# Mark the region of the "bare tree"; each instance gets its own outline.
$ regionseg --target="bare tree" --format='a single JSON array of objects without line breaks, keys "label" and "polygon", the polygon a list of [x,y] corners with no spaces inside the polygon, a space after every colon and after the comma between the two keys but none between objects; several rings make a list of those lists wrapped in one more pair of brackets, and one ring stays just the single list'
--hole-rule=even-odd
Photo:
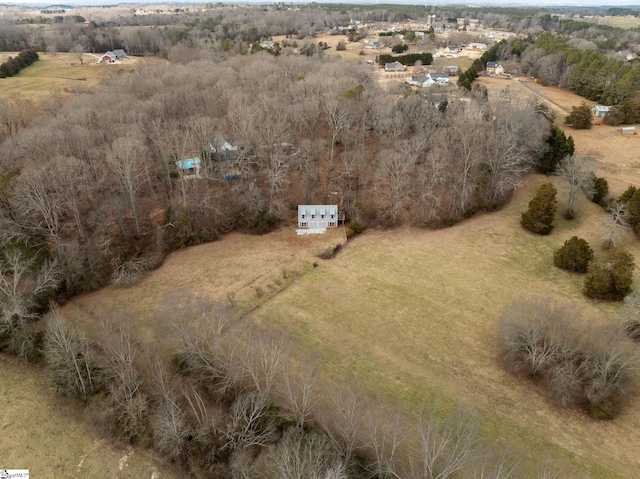
[{"label": "bare tree", "polygon": [[223,437],[226,442],[223,448],[232,450],[254,446],[266,446],[274,442],[278,436],[278,430],[275,419],[270,410],[270,405],[264,396],[255,391],[240,394],[232,404],[230,418],[228,422],[221,432]]},{"label": "bare tree", "polygon": [[330,441],[320,433],[315,431],[306,432],[298,428],[289,428],[277,445],[261,457],[259,461],[266,471],[266,478],[271,479],[347,479],[348,475],[345,465],[338,456]]},{"label": "bare tree", "polygon": [[81,44],[77,44],[71,48],[71,53],[75,55],[75,56],[82,65],[83,63],[83,57],[85,53],[85,49],[83,45]]},{"label": "bare tree", "polygon": [[98,385],[96,364],[89,340],[82,332],[69,324],[56,308],[47,324],[45,338],[44,355],[53,384],[58,391],[63,394],[78,394],[84,396],[89,396],[97,389]]},{"label": "bare tree", "polygon": [[514,479],[521,474],[519,467],[521,461],[519,457],[513,455],[510,449],[506,448],[498,452],[494,451],[487,451],[474,466],[473,475],[473,479]]},{"label": "bare tree", "polygon": [[299,367],[294,369],[291,360],[284,362],[284,369],[282,381],[280,383],[280,396],[285,400],[285,407],[290,413],[291,419],[295,421],[297,426],[301,428],[308,422],[313,419],[318,401],[317,381],[318,377],[318,365],[317,361],[306,363],[302,363]]},{"label": "bare tree", "polygon": [[64,213],[63,205],[53,187],[51,180],[51,173],[47,165],[40,165],[29,171],[25,171],[18,179],[18,187],[19,197],[18,210],[22,215],[25,224],[33,233],[45,235],[57,242],[60,240],[61,228],[61,218]]},{"label": "bare tree", "polygon": [[361,436],[365,432],[364,423],[364,418],[362,414],[363,407],[363,403],[358,394],[358,387],[351,383],[346,383],[343,381],[337,390],[332,396],[331,408],[327,408],[318,418],[324,429],[328,432],[334,443],[335,447],[341,451],[344,458],[348,464],[351,460],[353,455],[360,446]]},{"label": "bare tree", "polygon": [[628,218],[627,203],[615,201],[608,207],[606,221],[607,228],[603,237],[604,245],[608,250],[620,244],[621,236],[623,231],[628,231],[632,229],[629,223]]},{"label": "bare tree", "polygon": [[101,340],[102,349],[105,357],[105,364],[103,368],[103,376],[106,382],[109,393],[106,400],[108,415],[107,421],[116,425],[119,435],[129,441],[133,441],[143,433],[147,416],[149,411],[149,401],[147,395],[142,389],[143,380],[136,368],[136,353],[137,347],[133,342],[129,333],[125,331],[114,331],[109,325],[105,325]]},{"label": "bare tree", "polygon": [[367,445],[372,457],[369,466],[371,473],[379,477],[398,477],[399,468],[401,463],[401,445],[406,440],[407,427],[399,406],[392,409],[380,400],[375,405],[369,409],[368,413],[366,435],[367,433]]},{"label": "bare tree", "polygon": [[187,438],[193,433],[184,408],[180,401],[180,397],[174,386],[176,378],[172,378],[158,359],[153,365],[152,372],[154,388],[153,399],[156,404],[155,413],[151,419],[154,447],[169,460],[184,460],[187,453],[186,448]]},{"label": "bare tree", "polygon": [[113,170],[117,176],[123,196],[127,199],[132,209],[137,233],[140,234],[140,226],[138,206],[137,193],[140,188],[148,178],[146,167],[147,148],[141,140],[132,136],[115,139],[111,146],[111,149],[107,156],[107,163]]},{"label": "bare tree", "polygon": [[560,343],[552,340],[554,326],[561,315],[549,298],[541,298],[537,298],[517,300],[505,306],[499,325],[499,333],[503,358],[507,367],[512,370],[524,370],[532,376],[536,376],[552,364],[555,359],[560,347]]},{"label": "bare tree", "polygon": [[288,354],[289,345],[286,339],[280,335],[263,332],[260,334],[250,338],[247,342],[243,356],[243,367],[246,374],[250,379],[252,384],[256,391],[265,397],[270,397],[274,391],[275,382],[282,369]]},{"label": "bare tree", "polygon": [[569,187],[569,192],[566,216],[569,220],[575,217],[574,205],[578,192],[588,187],[592,172],[586,168],[586,159],[579,155],[574,154],[567,157],[561,161],[556,169],[557,173],[565,179]]},{"label": "bare tree", "polygon": [[421,416],[418,428],[422,462],[422,473],[421,478],[428,479],[445,479],[451,476],[471,462],[478,449],[478,437],[479,423],[467,408],[459,408],[455,417],[449,420],[442,420],[435,407],[431,406],[426,417]]},{"label": "bare tree", "polygon": [[36,298],[40,295],[54,289],[60,282],[57,263],[49,261],[44,263],[41,267],[37,267],[37,258],[26,254],[17,247],[4,247],[3,258],[0,262],[0,338],[9,338],[15,329],[24,328],[27,322],[37,317],[34,309],[36,305]]}]

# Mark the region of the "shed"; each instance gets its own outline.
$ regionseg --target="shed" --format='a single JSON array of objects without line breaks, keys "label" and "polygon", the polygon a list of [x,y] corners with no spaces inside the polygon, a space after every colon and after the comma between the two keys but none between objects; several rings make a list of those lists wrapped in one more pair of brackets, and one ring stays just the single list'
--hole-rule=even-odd
[{"label": "shed", "polygon": [[600,117],[604,117],[609,111],[611,107],[609,106],[596,105],[591,107],[591,111],[594,116]]},{"label": "shed", "polygon": [[632,126],[630,127],[622,127],[621,129],[621,133],[625,135],[635,135],[636,133],[636,128]]},{"label": "shed", "polygon": [[298,228],[303,229],[325,229],[328,227],[337,227],[338,223],[338,205],[298,205]]}]

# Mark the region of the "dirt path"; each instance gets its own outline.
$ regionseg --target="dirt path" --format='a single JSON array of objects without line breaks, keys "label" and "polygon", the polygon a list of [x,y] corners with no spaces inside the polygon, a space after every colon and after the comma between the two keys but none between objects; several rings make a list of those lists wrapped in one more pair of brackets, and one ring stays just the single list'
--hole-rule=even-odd
[{"label": "dirt path", "polygon": [[565,116],[569,114],[569,110],[551,99],[541,91],[538,88],[534,87],[532,82],[520,80],[520,84],[526,89],[550,104],[560,113]]}]

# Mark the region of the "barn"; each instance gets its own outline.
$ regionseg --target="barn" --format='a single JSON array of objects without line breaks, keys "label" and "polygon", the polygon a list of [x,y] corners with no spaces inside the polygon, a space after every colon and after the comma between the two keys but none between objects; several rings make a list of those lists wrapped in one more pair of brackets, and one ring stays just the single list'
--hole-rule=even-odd
[{"label": "barn", "polygon": [[323,230],[329,227],[338,227],[338,205],[298,205],[298,229],[319,229]]}]

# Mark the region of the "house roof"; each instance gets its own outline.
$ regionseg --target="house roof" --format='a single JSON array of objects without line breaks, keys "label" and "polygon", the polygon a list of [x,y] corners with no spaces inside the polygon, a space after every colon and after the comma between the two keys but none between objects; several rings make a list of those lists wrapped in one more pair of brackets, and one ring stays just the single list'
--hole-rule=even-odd
[{"label": "house roof", "polygon": [[610,108],[612,107],[608,106],[597,105],[591,108],[594,109],[592,110],[599,112],[606,112],[610,111]]},{"label": "house roof", "polygon": [[410,81],[412,82],[423,83],[428,80],[428,77],[421,75],[415,75],[410,77]]},{"label": "house roof", "polygon": [[406,70],[406,66],[401,63],[398,61],[393,61],[395,62],[387,63],[385,65],[385,70],[402,70],[402,71]]},{"label": "house roof", "polygon": [[332,216],[337,217],[338,207],[337,205],[298,205],[298,216],[300,217],[303,215],[319,215]]},{"label": "house roof", "polygon": [[444,73],[431,73],[427,76],[433,80],[437,80],[439,79],[444,80],[445,78],[448,82],[449,78],[448,74]]},{"label": "house roof", "polygon": [[116,57],[122,57],[126,56],[126,53],[124,49],[116,49],[113,51],[113,55],[114,53]]},{"label": "house roof", "polygon": [[487,62],[486,67],[489,68],[496,68],[500,66],[501,65],[497,62]]}]

